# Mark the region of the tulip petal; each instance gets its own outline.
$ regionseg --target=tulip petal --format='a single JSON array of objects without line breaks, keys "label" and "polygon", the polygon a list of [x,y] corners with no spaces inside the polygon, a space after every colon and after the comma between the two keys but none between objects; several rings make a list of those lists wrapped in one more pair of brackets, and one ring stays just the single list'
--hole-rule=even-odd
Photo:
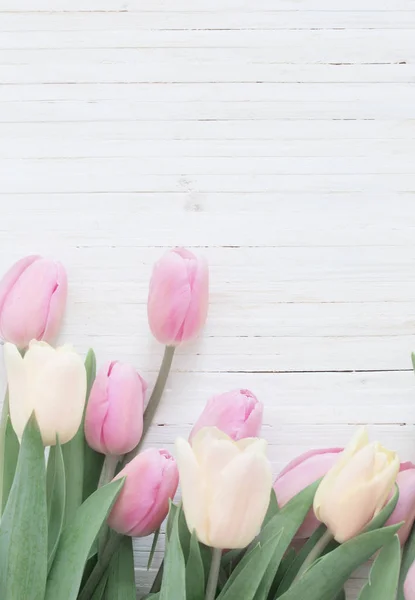
[{"label": "tulip petal", "polygon": [[180,438],[176,440],[176,459],[180,477],[183,505],[187,524],[190,531],[197,530],[198,539],[203,543],[209,544],[207,513],[207,502],[206,491],[201,474],[201,470],[191,446],[186,440]]},{"label": "tulip petal", "polygon": [[247,546],[259,531],[267,510],[272,482],[272,476],[269,462],[263,454],[258,452],[245,452],[237,457],[222,470],[220,482],[215,490],[209,507],[210,535],[210,545],[219,548],[243,548]]},{"label": "tulip petal", "polygon": [[66,271],[60,262],[55,263],[56,269],[56,283],[49,301],[49,308],[45,325],[42,335],[42,339],[48,342],[53,341],[57,336],[60,325],[62,321],[66,305],[67,293],[67,287],[68,289]]}]

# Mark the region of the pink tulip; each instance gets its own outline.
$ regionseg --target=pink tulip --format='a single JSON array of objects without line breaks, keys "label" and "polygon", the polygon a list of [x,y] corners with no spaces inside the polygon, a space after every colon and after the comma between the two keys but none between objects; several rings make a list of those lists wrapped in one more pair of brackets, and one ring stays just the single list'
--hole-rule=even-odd
[{"label": "pink tulip", "polygon": [[[278,476],[274,484],[274,488],[279,506],[282,507],[297,494],[305,488],[325,475],[337,460],[339,454],[344,448],[328,448],[308,451],[296,458],[288,464]],[[306,538],[310,537],[320,524],[311,509],[296,535],[297,538]]]},{"label": "pink tulip", "polygon": [[143,429],[143,416],[145,391],[147,387],[146,383],[131,365],[113,361],[102,367],[98,373],[91,390],[85,418],[85,434],[88,444],[95,450],[104,454],[121,455],[129,452],[139,443]]},{"label": "pink tulip", "polygon": [[50,342],[56,337],[62,320],[66,302],[67,290],[67,279],[65,269],[60,263],[45,259],[39,256],[27,256],[14,264],[4,276],[0,283],[0,335],[4,340],[12,343],[21,348],[26,348],[32,339]]},{"label": "pink tulip", "polygon": [[404,596],[405,600],[415,600],[415,561],[408,571],[404,584]]},{"label": "pink tulip", "polygon": [[253,393],[248,390],[243,389],[239,390],[234,390],[211,398],[194,426],[190,435],[190,441],[199,430],[205,427],[209,427],[214,426],[225,433],[235,441],[249,437],[258,437],[261,428],[262,422],[263,405],[257,399]]},{"label": "pink tulip", "polygon": [[415,465],[409,462],[401,463],[400,471],[397,476],[396,480],[399,490],[399,497],[398,502],[391,516],[386,523],[386,525],[392,525],[404,521],[404,523],[397,533],[402,546],[404,545],[410,533],[415,520]]},{"label": "pink tulip", "polygon": [[206,320],[208,305],[208,267],[205,260],[197,257],[191,252],[183,248],[176,248],[166,253],[155,265],[150,283],[148,302],[148,316],[150,328],[155,338],[161,343],[174,346],[196,337]]},{"label": "pink tulip", "polygon": [[169,500],[173,498],[177,489],[179,477],[175,460],[167,451],[150,448],[139,454],[117,475],[116,479],[126,477],[124,485],[115,503],[108,520],[108,525],[118,532],[129,536],[142,537],[149,535],[159,527],[167,515],[169,507]]}]

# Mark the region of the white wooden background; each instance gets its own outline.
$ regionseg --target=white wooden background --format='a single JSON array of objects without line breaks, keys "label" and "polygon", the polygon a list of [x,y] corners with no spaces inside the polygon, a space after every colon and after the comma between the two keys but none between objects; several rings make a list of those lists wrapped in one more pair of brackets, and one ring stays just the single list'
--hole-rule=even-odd
[{"label": "white wooden background", "polygon": [[[187,434],[209,395],[237,387],[250,387],[266,405],[264,433],[276,473],[290,458],[308,448],[344,444],[357,424],[369,422],[372,435],[415,461],[415,380],[411,371],[410,354],[415,344],[415,0],[80,0],[0,0],[0,272],[23,254],[37,252],[63,260],[71,278],[69,304],[62,340],[74,342],[81,352],[94,345],[100,362],[110,358],[132,361],[153,384],[163,349],[151,339],[146,320],[146,295],[151,266],[167,246],[185,245],[207,255],[211,268],[211,304],[208,324],[201,340],[179,351],[162,408],[151,434],[151,443],[171,448],[177,434]],[[151,579],[144,570],[150,540],[137,543],[137,580],[143,586]],[[350,598],[356,597],[361,571],[350,587]]]}]

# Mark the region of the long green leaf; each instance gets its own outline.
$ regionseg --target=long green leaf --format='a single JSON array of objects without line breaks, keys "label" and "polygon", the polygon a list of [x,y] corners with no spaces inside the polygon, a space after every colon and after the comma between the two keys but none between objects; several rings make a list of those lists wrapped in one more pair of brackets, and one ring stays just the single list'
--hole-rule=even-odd
[{"label": "long green leaf", "polygon": [[7,501],[13,482],[15,474],[20,447],[18,439],[11,424],[10,417],[7,418],[4,440],[4,456],[3,477],[2,500],[2,504],[0,514],[4,511]]},{"label": "long green leaf", "polygon": [[160,594],[160,600],[186,600],[185,562],[179,536],[179,510],[173,510],[175,516],[172,525],[169,539],[166,538],[166,553],[164,563],[163,576]]},{"label": "long green leaf", "polygon": [[8,391],[6,391],[5,396],[2,407],[0,422],[0,515],[1,517],[3,503],[2,499],[3,495],[3,481],[5,461],[5,435],[7,422],[9,415],[9,410]]},{"label": "long green leaf", "polygon": [[[97,488],[105,457],[103,454],[97,452],[88,446],[85,439],[84,444],[84,461],[83,484],[83,500],[90,496]],[[87,375],[87,386],[86,405],[88,403],[91,389],[96,376],[96,358],[93,349],[89,349],[85,362],[85,366]],[[82,428],[84,425],[84,418],[83,420]]]},{"label": "long green leaf", "polygon": [[205,580],[205,576],[203,562],[201,554],[200,547],[195,531],[193,531],[190,542],[188,559],[186,565],[186,600],[200,600],[204,598]]},{"label": "long green leaf", "polygon": [[[93,475],[90,464],[88,462],[88,472],[85,467],[86,461],[86,457],[95,452],[87,446],[84,433],[84,427],[85,409],[84,414],[78,430],[75,436],[68,442],[62,446],[62,450],[65,466],[66,488],[65,513],[64,522],[65,526],[72,521],[78,508],[79,508],[85,498],[96,489],[98,481]],[[85,361],[85,365],[87,380],[86,405],[89,398],[89,394],[95,375],[95,356],[93,350],[89,350]],[[104,461],[103,455],[99,455]],[[86,489],[84,492],[84,485]]]},{"label": "long green leaf", "polygon": [[108,573],[106,573],[101,579],[96,588],[91,598],[91,600],[101,600],[104,598],[104,594],[106,590],[107,581],[108,577]]},{"label": "long green leaf", "polygon": [[218,600],[249,600],[253,600],[256,596],[257,591],[264,577],[266,571],[273,558],[276,549],[279,545],[283,534],[283,529],[268,537],[266,542],[262,544],[258,543],[241,561],[238,566],[232,574],[227,583],[219,595]]},{"label": "long green leaf", "polygon": [[117,497],[125,480],[121,479],[112,482],[96,491],[78,509],[71,523],[65,527],[61,535],[55,558],[47,582],[45,600],[76,600],[82,578],[83,571],[91,546]]},{"label": "long green leaf", "polygon": [[107,600],[136,600],[136,591],[134,569],[134,565],[132,537],[124,536],[118,549],[114,555],[109,566],[107,585],[104,598]]},{"label": "long green leaf", "polygon": [[306,558],[327,529],[325,525],[321,524],[314,532],[311,536],[305,543],[287,570],[278,588],[277,597],[281,596],[286,591],[289,589]]},{"label": "long green leaf", "polygon": [[[273,549],[275,554],[270,559],[256,588],[255,600],[258,600],[267,597],[276,575],[282,558],[296,532],[300,526],[308,512],[312,503],[319,482],[316,482],[306,488],[291,500],[273,517],[269,521],[262,530],[257,538],[256,543],[263,547],[270,538],[275,539],[275,534],[280,532],[281,535],[277,545]],[[236,567],[222,590],[221,594],[226,593],[227,589],[232,585],[233,580],[237,578],[250,562],[253,552],[258,552],[255,545],[254,550],[250,550],[245,554]]]},{"label": "long green leaf", "polygon": [[348,541],[318,560],[281,596],[279,600],[298,600],[304,598],[308,600],[324,600],[332,598],[336,595],[355,569],[367,560],[379,549],[390,541],[400,526],[392,526],[362,534]]},{"label": "long green leaf", "polygon": [[376,559],[374,563],[369,576],[369,580],[360,593],[358,600],[395,600],[399,576],[401,552],[399,539],[396,534],[390,542],[383,547]]},{"label": "long green leaf", "polygon": [[412,529],[411,533],[405,545],[401,563],[401,566],[399,578],[397,600],[405,600],[403,588],[406,577],[409,569],[415,560],[415,524]]},{"label": "long green leaf", "polygon": [[268,566],[255,596],[255,600],[266,600],[273,583],[283,556],[298,529],[304,520],[312,505],[315,493],[320,482],[315,482],[297,495],[280,510],[269,522],[264,528],[259,537],[259,540],[266,540],[269,535],[273,535],[277,531],[282,531],[281,539]]},{"label": "long green leaf", "polygon": [[55,446],[50,448],[47,471],[47,499],[48,521],[48,572],[53,562],[62,530],[64,521],[66,494],[65,469],[61,447],[58,441]]},{"label": "long green leaf", "polygon": [[0,525],[0,582],[1,598],[13,600],[43,600],[44,596],[47,572],[47,526],[46,483],[44,449],[40,433],[33,414],[24,431],[14,480]]},{"label": "long green leaf", "polygon": [[150,570],[154,556],[154,555],[159,537],[160,531],[160,527],[158,527],[154,533],[151,547],[147,564],[147,570]]},{"label": "long green leaf", "polygon": [[277,500],[277,498],[274,489],[272,489],[271,492],[270,496],[270,500],[266,515],[263,522],[262,529],[268,524],[268,523],[280,510]]}]

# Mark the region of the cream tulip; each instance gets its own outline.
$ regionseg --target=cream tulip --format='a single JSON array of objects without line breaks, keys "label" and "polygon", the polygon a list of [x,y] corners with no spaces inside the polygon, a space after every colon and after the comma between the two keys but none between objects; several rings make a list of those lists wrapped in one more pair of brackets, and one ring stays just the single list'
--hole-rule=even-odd
[{"label": "cream tulip", "polygon": [[62,445],[74,437],[81,423],[86,393],[86,373],[82,358],[68,345],[55,349],[46,342],[30,341],[28,352],[22,357],[16,346],[7,342],[4,347],[4,353],[9,389],[10,418],[16,434],[21,438],[26,424],[30,416],[34,411],[40,430],[44,445],[55,445],[57,434]]},{"label": "cream tulip", "polygon": [[272,483],[271,465],[266,457],[266,441],[256,438],[246,438],[236,442],[215,427],[202,428],[193,438],[192,445],[180,437],[176,442],[176,449],[185,518],[190,531],[195,530],[198,538],[204,544],[220,549],[245,548],[259,532],[268,507]]},{"label": "cream tulip", "polygon": [[365,428],[360,428],[344,451],[340,455],[335,465],[331,468],[323,479],[316,493],[314,501],[314,510],[318,520],[325,524],[338,542],[343,542],[359,534],[371,520],[384,506],[394,485],[399,469],[399,459],[397,454],[386,449],[377,442],[369,443],[367,432]]}]

